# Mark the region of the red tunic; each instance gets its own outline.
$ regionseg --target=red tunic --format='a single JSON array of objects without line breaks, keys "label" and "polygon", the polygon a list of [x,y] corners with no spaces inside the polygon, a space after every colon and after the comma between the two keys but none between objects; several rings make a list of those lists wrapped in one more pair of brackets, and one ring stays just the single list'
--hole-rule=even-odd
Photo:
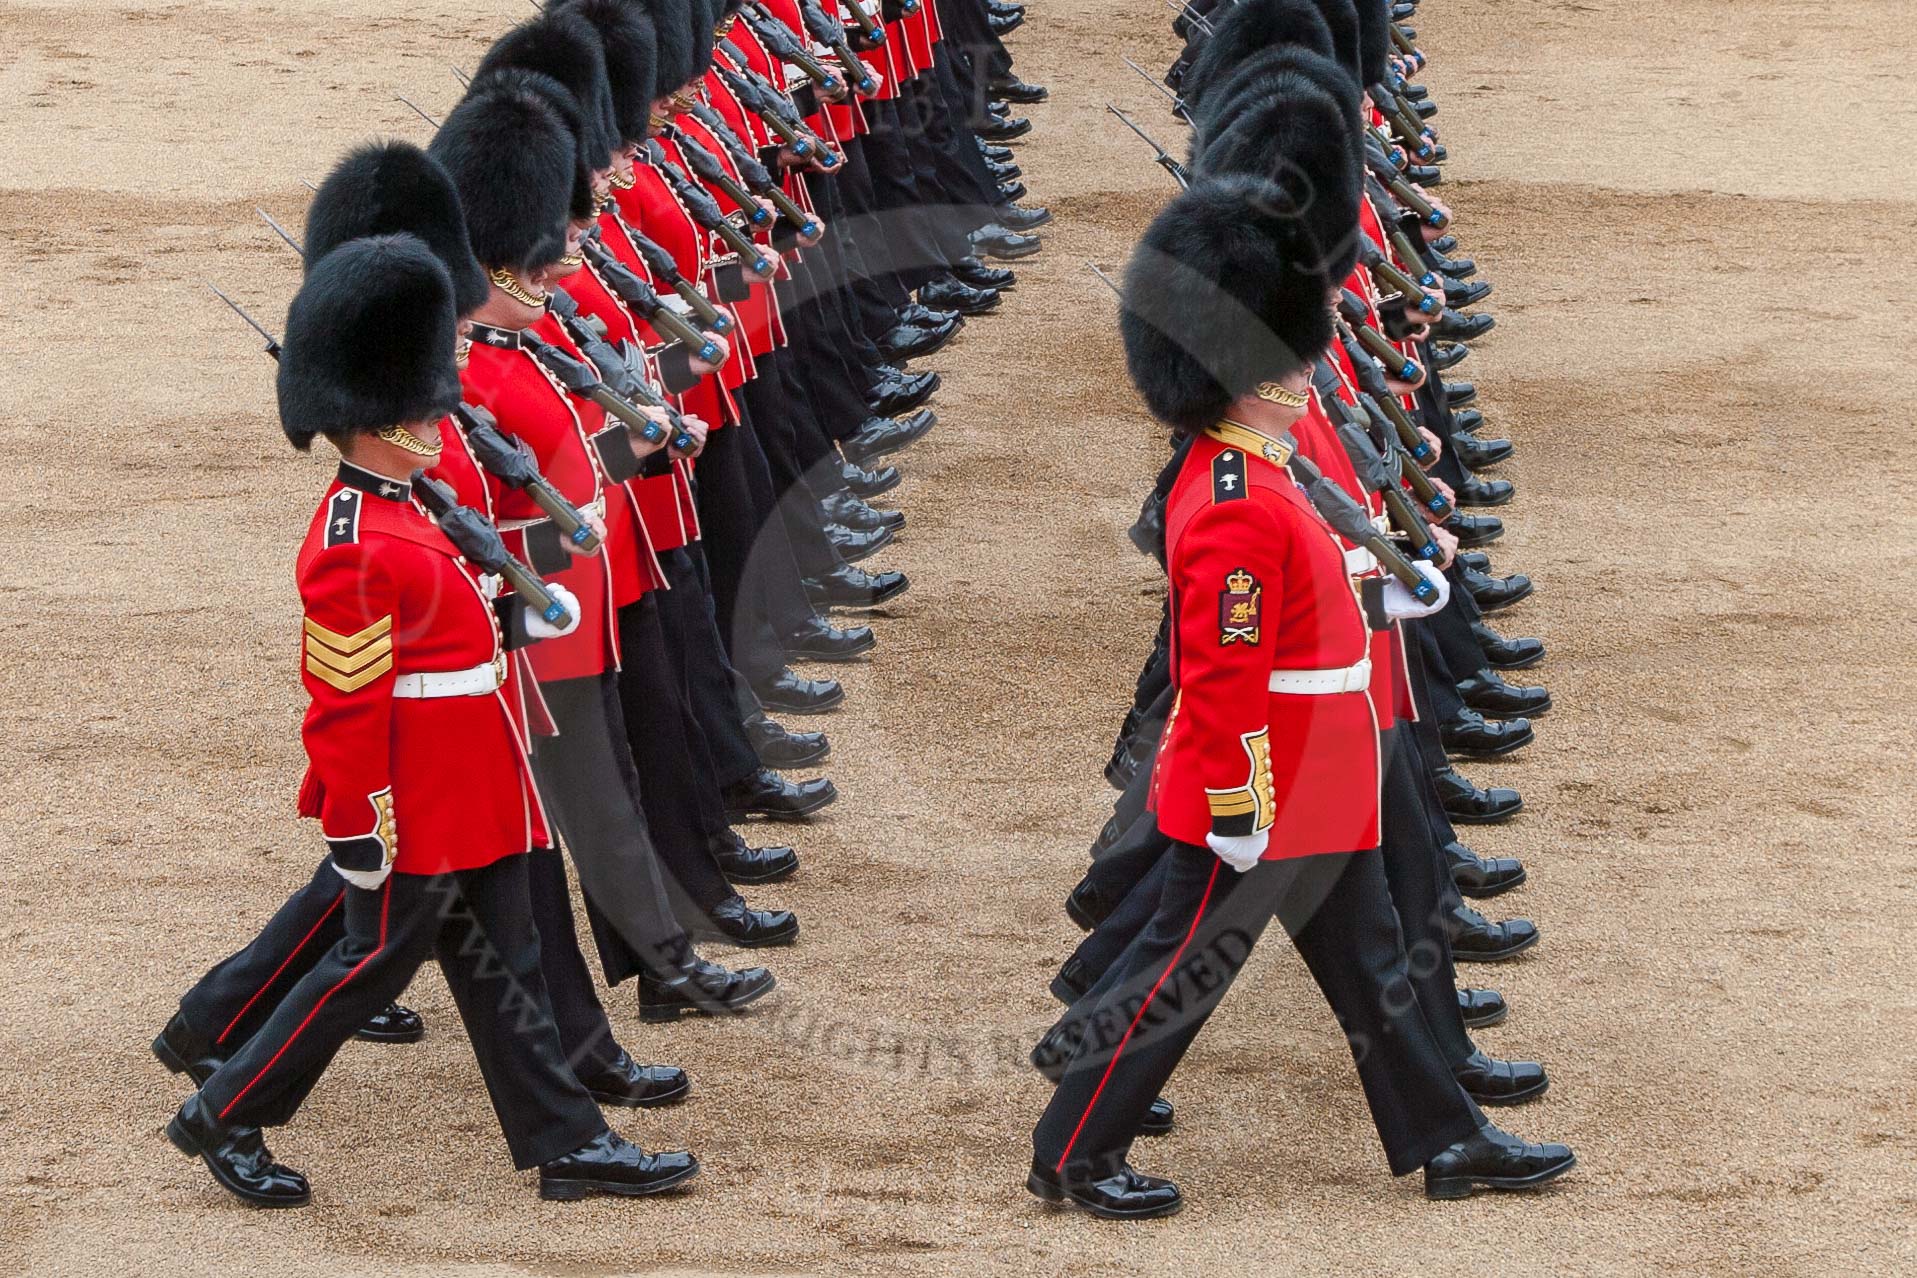
[{"label": "red tunic", "polygon": [[1273,672],[1338,670],[1356,666],[1368,655],[1369,635],[1338,542],[1282,466],[1207,432],[1195,440],[1167,503],[1167,547],[1172,609],[1172,677],[1177,696],[1161,742],[1151,789],[1158,825],[1171,838],[1203,846],[1206,834],[1243,835],[1269,829],[1266,859],[1362,850],[1378,844],[1380,767],[1377,730],[1369,697],[1362,691],[1308,694],[1270,691]]},{"label": "red tunic", "polygon": [[419,673],[451,673],[506,665],[495,613],[476,572],[411,497],[407,486],[345,465],[322,501],[295,563],[303,608],[302,679],[311,700],[301,731],[309,763],[299,796],[300,815],[318,819],[328,841],[380,839],[396,873],[428,875],[478,868],[549,842],[522,736],[501,690],[432,698],[395,697],[396,679]]}]

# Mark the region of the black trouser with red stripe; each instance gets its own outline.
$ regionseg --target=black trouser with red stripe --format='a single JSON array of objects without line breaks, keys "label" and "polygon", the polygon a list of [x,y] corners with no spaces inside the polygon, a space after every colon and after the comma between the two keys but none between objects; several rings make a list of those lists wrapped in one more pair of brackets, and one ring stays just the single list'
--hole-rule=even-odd
[{"label": "black trouser with red stripe", "polygon": [[[230,1057],[263,1026],[286,994],[345,936],[344,911],[347,884],[324,858],[312,879],[292,894],[250,944],[213,967],[181,1000],[181,1013],[196,1041],[187,1044],[189,1055]],[[528,854],[530,910],[538,933],[542,968],[563,1048],[576,1073],[589,1074],[610,1068],[620,1050],[578,946],[564,865],[558,850],[540,849]]]},{"label": "black trouser with red stripe", "polygon": [[1078,1045],[1034,1134],[1035,1158],[1075,1179],[1107,1176],[1126,1160],[1137,1126],[1243,965],[1273,914],[1284,925],[1347,1035],[1392,1173],[1405,1175],[1483,1124],[1482,1115],[1458,1085],[1419,1008],[1378,850],[1264,862],[1241,876],[1204,847],[1175,842],[1162,863],[1157,903],[1150,922],[1087,995],[1065,1014],[1057,1030]]},{"label": "black trouser with red stripe", "polygon": [[340,907],[345,933],[280,1000],[262,1026],[201,1088],[201,1099],[226,1127],[273,1127],[289,1121],[341,1046],[364,1021],[402,991],[426,958],[437,957],[465,1024],[484,1080],[517,1168],[532,1168],[577,1149],[607,1129],[596,1104],[575,1077],[562,1049],[540,963],[539,940],[529,910],[528,857],[516,854],[478,869],[428,876],[393,874],[376,890],[347,887]]}]

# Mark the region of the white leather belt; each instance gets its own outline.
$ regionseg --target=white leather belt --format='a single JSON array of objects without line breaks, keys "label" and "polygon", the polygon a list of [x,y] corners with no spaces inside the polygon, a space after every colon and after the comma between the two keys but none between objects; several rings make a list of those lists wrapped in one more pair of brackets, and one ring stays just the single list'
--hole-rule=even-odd
[{"label": "white leather belt", "polygon": [[1276,671],[1271,674],[1268,685],[1270,692],[1298,695],[1327,695],[1365,691],[1369,687],[1371,672],[1371,661],[1367,658],[1349,667],[1339,669],[1298,671]]},{"label": "white leather belt", "polygon": [[1361,545],[1344,551],[1345,570],[1348,576],[1356,577],[1366,575],[1378,567],[1378,561],[1369,549]]},{"label": "white leather belt", "polygon": [[395,698],[420,699],[487,695],[498,689],[503,681],[502,661],[490,661],[466,670],[446,672],[420,672],[397,676],[392,694]]}]

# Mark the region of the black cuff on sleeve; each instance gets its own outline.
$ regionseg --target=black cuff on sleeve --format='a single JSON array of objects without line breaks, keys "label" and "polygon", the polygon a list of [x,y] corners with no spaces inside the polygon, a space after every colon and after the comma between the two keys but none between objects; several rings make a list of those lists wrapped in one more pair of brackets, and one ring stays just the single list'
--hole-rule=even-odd
[{"label": "black cuff on sleeve", "polygon": [[751,283],[745,278],[743,267],[736,262],[714,269],[715,290],[720,301],[736,302],[745,300],[751,296]]},{"label": "black cuff on sleeve", "polygon": [[659,352],[657,358],[661,379],[666,390],[674,394],[682,394],[697,385],[702,377],[690,368],[692,354],[683,342],[675,342]]},{"label": "black cuff on sleeve", "polygon": [[1360,602],[1369,627],[1373,631],[1384,630],[1390,626],[1390,618],[1384,606],[1383,593],[1386,579],[1381,576],[1363,578],[1360,583]]},{"label": "black cuff on sleeve", "polygon": [[502,638],[502,647],[507,651],[514,651],[525,647],[534,641],[525,629],[526,607],[523,599],[517,594],[508,593],[494,598],[493,605]]},{"label": "black cuff on sleeve", "polygon": [[385,865],[385,846],[378,837],[369,835],[346,839],[326,839],[331,860],[340,869],[356,872],[377,872]]},{"label": "black cuff on sleeve", "polygon": [[548,519],[526,528],[524,536],[527,559],[533,570],[543,576],[559,572],[570,565],[570,557],[564,549],[559,529]]},{"label": "black cuff on sleeve", "polygon": [[591,437],[607,476],[615,482],[622,482],[639,473],[639,461],[631,447],[629,430],[622,422],[602,430]]}]

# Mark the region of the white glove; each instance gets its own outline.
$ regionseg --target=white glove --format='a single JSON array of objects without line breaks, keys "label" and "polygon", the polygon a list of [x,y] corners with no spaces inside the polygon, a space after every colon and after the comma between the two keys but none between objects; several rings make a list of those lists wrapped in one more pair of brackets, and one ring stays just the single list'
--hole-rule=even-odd
[{"label": "white glove", "polygon": [[1389,578],[1383,587],[1382,604],[1388,617],[1393,621],[1427,617],[1441,610],[1448,603],[1450,583],[1441,570],[1429,562],[1415,561],[1412,566],[1436,588],[1436,597],[1430,602],[1421,601],[1395,577]]},{"label": "white glove", "polygon": [[1239,873],[1245,873],[1259,863],[1268,845],[1270,831],[1262,830],[1250,835],[1240,836],[1222,836],[1207,832],[1206,842],[1218,857]]},{"label": "white glove", "polygon": [[530,605],[524,605],[526,631],[529,637],[536,639],[551,639],[569,635],[580,625],[580,613],[577,598],[564,586],[549,583],[547,588],[552,597],[567,609],[568,619],[562,628],[548,622]]}]

